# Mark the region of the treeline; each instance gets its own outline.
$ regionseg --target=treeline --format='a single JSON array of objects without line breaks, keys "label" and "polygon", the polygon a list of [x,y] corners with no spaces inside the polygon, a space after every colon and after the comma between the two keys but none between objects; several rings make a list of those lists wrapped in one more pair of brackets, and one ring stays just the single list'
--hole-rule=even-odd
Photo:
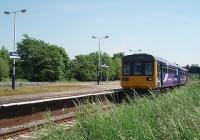
[{"label": "treeline", "polygon": [[[75,56],[75,59],[71,60],[68,56],[65,50],[61,47],[47,43],[41,40],[37,40],[28,36],[29,35],[24,35],[24,37],[21,41],[17,43],[17,51],[21,58],[16,60],[16,79],[26,79],[29,81],[56,81],[65,80],[72,81],[70,80],[87,81],[93,81],[97,80],[98,56],[98,52],[91,53],[86,55],[79,55]],[[119,53],[115,54],[111,57],[106,52],[101,55],[101,64],[105,64],[109,66],[109,71],[108,68],[102,68],[102,80],[106,80],[108,72],[109,74],[109,80],[118,80],[119,78],[121,66],[121,60],[124,55],[123,53]],[[0,51],[0,81],[11,78],[12,72],[12,65],[13,67],[12,61],[9,57],[8,50],[6,50],[4,46]]]}]

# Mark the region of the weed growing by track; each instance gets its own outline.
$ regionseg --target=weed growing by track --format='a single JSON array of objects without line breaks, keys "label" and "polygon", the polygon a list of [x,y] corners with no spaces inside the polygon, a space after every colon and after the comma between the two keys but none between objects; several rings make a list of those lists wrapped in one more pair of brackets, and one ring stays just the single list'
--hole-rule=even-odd
[{"label": "weed growing by track", "polygon": [[[179,88],[165,94],[161,94],[157,96],[153,95],[142,98],[138,96],[133,100],[128,103],[124,102],[123,104],[117,105],[108,110],[101,109],[101,105],[86,104],[82,106],[78,114],[77,123],[75,127],[69,132],[64,134],[66,135],[60,139],[94,140],[108,140],[119,139],[123,140],[128,139],[138,139],[142,140],[161,139],[200,139],[200,84],[194,84],[183,87]],[[57,128],[56,127],[47,131],[45,139],[51,139],[52,135],[51,131]],[[64,133],[65,131],[61,129],[60,131]],[[55,135],[59,135],[59,133],[54,133]],[[39,136],[42,140],[44,137]],[[48,136],[48,131],[50,132]]]},{"label": "weed growing by track", "polygon": [[35,128],[32,130],[36,132],[34,134],[37,138],[38,136],[38,139],[44,140],[48,139],[49,140],[64,140],[67,134],[66,130],[65,132],[66,128],[66,127],[59,125],[55,124],[52,119],[49,113],[46,113],[44,117],[47,122],[47,124],[42,128]]}]

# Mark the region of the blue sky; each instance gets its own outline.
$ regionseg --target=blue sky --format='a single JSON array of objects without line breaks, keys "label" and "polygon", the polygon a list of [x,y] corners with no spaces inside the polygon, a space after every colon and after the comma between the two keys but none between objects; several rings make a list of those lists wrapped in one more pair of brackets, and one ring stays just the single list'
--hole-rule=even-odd
[{"label": "blue sky", "polygon": [[31,37],[64,47],[71,59],[80,54],[86,54],[97,51],[98,47],[98,41],[90,37],[93,35],[101,37],[106,35],[111,36],[107,39],[102,40],[101,45],[101,50],[108,53],[111,55],[118,52],[123,52],[126,54],[130,54],[129,49],[135,50],[140,49],[145,53],[149,53],[166,59],[172,62],[178,63],[182,65],[191,64],[200,64],[200,11],[200,0],[97,0],[26,0],[0,0],[0,46],[4,46],[11,51],[13,48],[13,17],[2,14],[6,10],[10,11],[23,9],[27,9],[27,14],[17,14],[17,41],[21,40],[23,34],[27,34]]}]

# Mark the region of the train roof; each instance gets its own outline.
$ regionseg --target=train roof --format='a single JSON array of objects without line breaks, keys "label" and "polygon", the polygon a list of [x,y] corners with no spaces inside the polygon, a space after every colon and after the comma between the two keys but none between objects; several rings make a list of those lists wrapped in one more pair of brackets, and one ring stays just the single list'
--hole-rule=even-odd
[{"label": "train roof", "polygon": [[181,69],[186,71],[188,70],[184,68],[177,64],[172,63],[162,58],[154,56],[150,54],[142,53],[138,53],[136,54],[135,54],[124,56],[124,58],[134,56],[144,56],[145,57],[146,56],[151,57],[157,61],[161,62],[162,63],[163,63],[168,66],[180,68]]}]

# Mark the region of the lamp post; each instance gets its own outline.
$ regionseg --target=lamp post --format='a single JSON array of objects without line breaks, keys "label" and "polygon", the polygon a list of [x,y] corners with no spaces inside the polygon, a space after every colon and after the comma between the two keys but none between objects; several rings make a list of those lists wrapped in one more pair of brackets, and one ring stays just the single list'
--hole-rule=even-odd
[{"label": "lamp post", "polygon": [[[101,54],[100,41],[103,39],[105,39],[109,37],[109,36],[100,37],[92,36],[92,38],[97,39],[98,39],[99,45],[99,58],[98,63],[97,76],[97,83],[99,86],[100,82],[101,80],[102,82],[102,74],[101,61]],[[100,76],[100,72],[101,70],[101,74]]]},{"label": "lamp post", "polygon": [[129,51],[132,52],[133,50],[133,54],[134,53],[142,51],[141,49],[135,50],[130,49]]},{"label": "lamp post", "polygon": [[[14,11],[8,12],[10,11],[5,11],[4,14],[8,15],[13,14],[14,16],[14,43],[13,41],[14,49],[14,54],[16,50],[16,45],[15,41],[16,37],[16,14],[19,13],[24,13],[28,11],[25,9],[23,9],[19,11]],[[16,78],[15,74],[16,76],[15,69],[15,58],[13,58],[13,66],[12,81],[12,90],[15,90],[15,76]]]}]

